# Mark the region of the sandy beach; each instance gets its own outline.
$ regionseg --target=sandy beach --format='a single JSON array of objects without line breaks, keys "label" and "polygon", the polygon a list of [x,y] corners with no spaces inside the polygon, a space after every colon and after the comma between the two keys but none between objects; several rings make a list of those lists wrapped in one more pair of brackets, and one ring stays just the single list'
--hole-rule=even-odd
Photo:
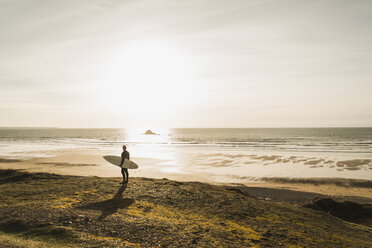
[{"label": "sandy beach", "polygon": [[[283,189],[325,195],[340,198],[359,198],[364,201],[371,201],[372,191],[372,181],[365,180],[338,178],[277,178],[273,177],[267,178],[256,178],[252,177],[247,180],[217,182],[211,179],[209,173],[173,173],[168,171],[160,170],[163,168],[147,167],[141,167],[136,170],[130,170],[130,177],[144,177],[161,179],[166,178],[172,180],[187,182],[190,181],[196,181],[219,185],[242,185],[250,187],[255,187],[271,189]],[[65,151],[56,156],[43,158],[36,158],[27,160],[5,159],[0,159],[0,169],[16,169],[29,172],[39,172],[54,173],[62,175],[83,176],[116,177],[121,177],[119,168],[108,163],[99,155],[95,152],[83,151],[81,152]],[[270,194],[261,197],[281,200],[281,196]],[[154,159],[148,159],[147,163],[155,163]],[[139,164],[145,160],[141,159]]]}]

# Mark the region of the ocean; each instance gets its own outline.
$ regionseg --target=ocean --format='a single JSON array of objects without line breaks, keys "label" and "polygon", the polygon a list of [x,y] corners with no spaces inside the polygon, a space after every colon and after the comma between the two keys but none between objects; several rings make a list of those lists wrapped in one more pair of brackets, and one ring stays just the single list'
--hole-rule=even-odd
[{"label": "ocean", "polygon": [[131,158],[140,164],[142,170],[154,169],[171,174],[201,174],[213,178],[217,181],[223,181],[227,178],[231,181],[240,181],[263,177],[318,177],[372,179],[372,128],[273,128],[211,129],[207,128],[183,129],[157,129],[151,130],[157,135],[145,135],[143,129],[75,129],[53,128],[0,128],[0,159],[18,159],[22,160],[51,157],[63,153],[88,151],[99,156],[107,154],[115,154],[120,155],[122,145],[126,145],[131,154]]}]

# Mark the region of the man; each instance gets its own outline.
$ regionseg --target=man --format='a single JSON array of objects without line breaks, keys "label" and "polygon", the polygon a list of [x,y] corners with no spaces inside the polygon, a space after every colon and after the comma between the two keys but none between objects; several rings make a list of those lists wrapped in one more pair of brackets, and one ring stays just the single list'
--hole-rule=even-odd
[{"label": "man", "polygon": [[[127,146],[123,145],[123,151],[121,155],[121,167],[122,165],[123,167],[124,159],[130,159],[130,155],[128,151],[127,152],[126,147]],[[128,183],[129,176],[128,169],[122,167],[121,171],[123,178],[123,182],[120,184],[124,184]]]}]

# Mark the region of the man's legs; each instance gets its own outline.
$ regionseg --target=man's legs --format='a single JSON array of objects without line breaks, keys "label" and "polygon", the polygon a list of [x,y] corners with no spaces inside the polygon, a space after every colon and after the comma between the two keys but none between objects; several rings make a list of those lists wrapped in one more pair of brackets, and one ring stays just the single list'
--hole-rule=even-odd
[{"label": "man's legs", "polygon": [[126,182],[127,184],[129,180],[129,176],[128,169],[127,168],[124,169],[126,176]]},{"label": "man's legs", "polygon": [[129,171],[123,168],[121,168],[121,173],[123,176],[123,183],[124,183],[129,179],[126,178],[127,174],[126,172],[125,174],[125,171]]}]

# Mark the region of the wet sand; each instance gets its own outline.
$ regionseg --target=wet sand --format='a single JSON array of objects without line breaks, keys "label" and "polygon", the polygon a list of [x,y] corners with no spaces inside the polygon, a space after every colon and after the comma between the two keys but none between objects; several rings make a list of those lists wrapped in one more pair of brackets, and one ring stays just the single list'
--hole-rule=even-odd
[{"label": "wet sand", "polygon": [[[129,171],[131,177],[144,177],[161,179],[165,178],[173,180],[187,182],[194,181],[203,182],[216,185],[235,185],[247,187],[251,189],[251,195],[278,201],[292,201],[296,202],[310,199],[317,195],[334,197],[338,199],[352,199],[367,202],[372,202],[372,181],[355,179],[333,178],[264,178],[240,177],[239,179],[242,183],[231,182],[221,180],[224,182],[212,180],[208,173],[200,173],[198,174],[186,171],[180,172],[175,172],[162,170],[154,166]],[[15,159],[0,159],[0,169],[18,169],[30,172],[39,172],[54,173],[62,175],[85,176],[114,177],[121,177],[120,168],[110,165],[100,156],[95,153],[69,152],[63,152],[56,156],[52,157],[32,159],[23,161]],[[361,161],[343,161],[343,166],[358,166],[370,162],[365,160]],[[277,160],[279,156],[254,156],[255,158],[273,161]],[[279,190],[291,190],[290,198],[287,193],[281,194]],[[309,193],[305,199],[303,194],[298,195],[294,192],[304,192]],[[158,162],[152,159],[148,159],[147,163],[149,164]],[[309,159],[313,165],[320,161]],[[240,158],[243,155],[236,155],[231,158]],[[299,159],[293,156],[292,159]],[[253,188],[257,189],[252,191]],[[218,156],[218,154],[213,155]]]}]

